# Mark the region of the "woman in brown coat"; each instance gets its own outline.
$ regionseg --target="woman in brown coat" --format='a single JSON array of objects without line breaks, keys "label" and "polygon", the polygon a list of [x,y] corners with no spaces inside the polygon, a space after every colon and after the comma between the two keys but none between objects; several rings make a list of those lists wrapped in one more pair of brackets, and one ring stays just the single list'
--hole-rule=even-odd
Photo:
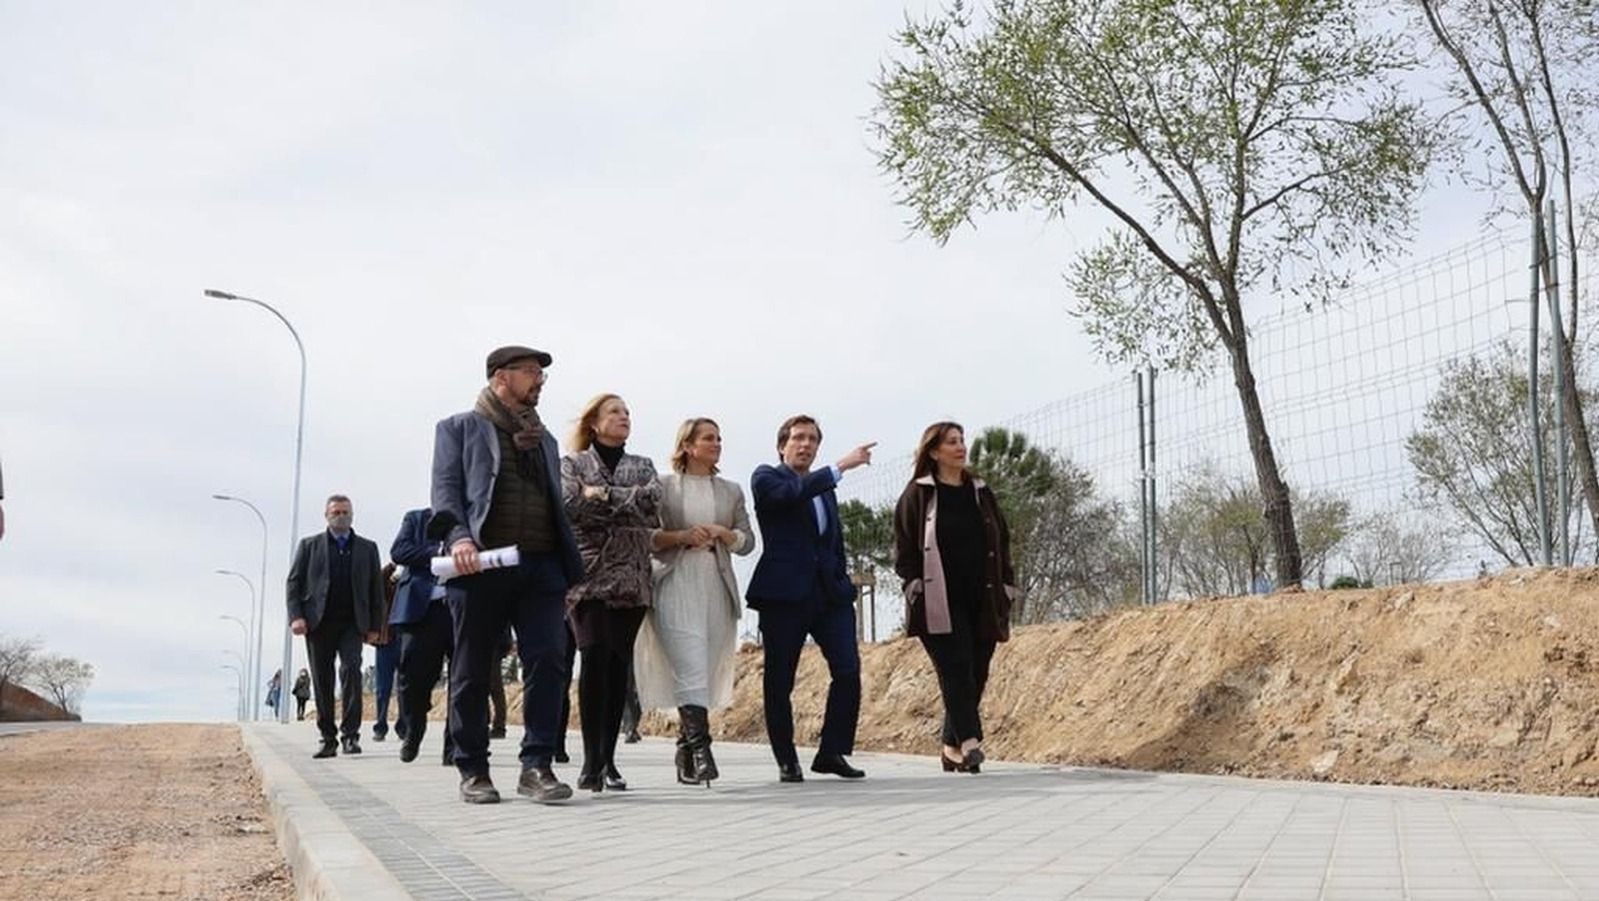
[{"label": "woman in brown coat", "polygon": [[662,492],[652,460],[625,452],[631,418],[624,400],[613,394],[601,394],[585,406],[570,440],[571,452],[561,460],[563,499],[584,564],[586,578],[567,592],[568,619],[582,663],[578,690],[584,757],[578,788],[594,791],[626,789],[626,783],[613,762],[626,699],[634,643],[652,597],[651,549],[660,524],[658,509]]},{"label": "woman in brown coat", "polygon": [[947,420],[928,426],[919,442],[913,478],[899,498],[895,513],[895,570],[905,583],[907,634],[920,638],[936,670],[945,707],[941,758],[944,771],[978,772],[984,759],[979,709],[996,643],[1009,638],[1009,616],[1015,589],[1008,528],[991,489],[967,470],[963,427]]}]

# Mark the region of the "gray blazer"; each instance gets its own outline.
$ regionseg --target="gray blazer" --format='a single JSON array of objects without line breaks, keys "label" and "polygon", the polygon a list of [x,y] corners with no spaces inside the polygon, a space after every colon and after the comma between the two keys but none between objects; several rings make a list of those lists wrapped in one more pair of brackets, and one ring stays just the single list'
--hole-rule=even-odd
[{"label": "gray blazer", "polygon": [[[715,523],[730,529],[739,536],[739,541],[731,548],[718,542],[713,547],[719,571],[727,591],[727,602],[735,620],[741,615],[740,596],[731,561],[731,554],[747,555],[754,550],[755,541],[742,488],[736,483],[720,477],[712,477],[715,506]],[[668,530],[679,530],[690,527],[684,516],[682,476],[674,472],[660,476],[662,492],[660,508],[661,528]],[[657,584],[673,569],[686,551],[682,548],[670,548],[655,552],[653,563],[653,577]]]},{"label": "gray blazer", "polygon": [[[316,629],[324,615],[329,587],[328,533],[324,531],[300,540],[287,580],[287,604],[289,621],[304,617],[309,631]],[[382,627],[384,590],[378,549],[375,543],[352,533],[351,540],[351,567],[355,620],[358,629],[363,633],[377,631]]]},{"label": "gray blazer", "polygon": [[[448,514],[456,520],[445,540],[446,548],[462,538],[470,538],[482,548],[481,529],[489,510],[500,465],[500,444],[493,424],[477,412],[465,412],[448,417],[437,424],[432,468],[431,505],[435,517]],[[583,579],[584,570],[570,523],[561,502],[560,491],[561,481],[556,440],[546,430],[542,443],[550,495],[560,545],[558,553],[568,584],[575,585]]]}]

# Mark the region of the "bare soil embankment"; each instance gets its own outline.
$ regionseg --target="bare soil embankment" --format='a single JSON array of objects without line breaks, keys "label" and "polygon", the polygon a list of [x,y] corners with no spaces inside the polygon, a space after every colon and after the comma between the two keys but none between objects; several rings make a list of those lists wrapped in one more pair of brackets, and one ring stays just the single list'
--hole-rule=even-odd
[{"label": "bare soil embankment", "polygon": [[[1479,581],[1184,602],[1117,612],[1084,621],[1022,628],[996,654],[983,711],[990,755],[1011,760],[1267,777],[1599,796],[1599,674],[1599,568],[1562,571],[1517,570]],[[858,746],[863,749],[935,754],[941,706],[931,668],[918,641],[902,640],[863,648],[863,699]],[[764,742],[760,700],[761,656],[748,647],[739,656],[735,704],[715,717],[716,732],[725,739]],[[800,741],[815,741],[827,683],[824,661],[809,647],[794,697]],[[672,728],[660,715],[650,716],[653,732]]]}]

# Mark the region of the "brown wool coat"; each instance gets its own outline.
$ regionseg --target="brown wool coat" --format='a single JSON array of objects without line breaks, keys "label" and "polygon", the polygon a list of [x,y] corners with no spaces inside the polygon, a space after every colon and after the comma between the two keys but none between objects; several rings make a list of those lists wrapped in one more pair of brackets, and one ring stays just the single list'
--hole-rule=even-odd
[{"label": "brown wool coat", "polygon": [[[662,491],[653,462],[645,457],[624,453],[614,471],[607,470],[596,451],[592,448],[561,458],[562,500],[572,526],[587,578],[569,589],[566,600],[569,610],[586,600],[599,600],[614,608],[649,607],[652,599],[651,547],[654,533],[660,528],[659,508]],[[584,486],[605,486],[608,494],[603,498],[583,497]]]},{"label": "brown wool coat", "polygon": [[[933,475],[912,480],[906,487],[897,503],[894,518],[895,552],[894,569],[904,582],[907,634],[914,637],[932,634],[948,634],[951,630],[948,602],[936,537],[937,495]],[[985,589],[979,600],[978,637],[1003,642],[1010,637],[1009,617],[1016,590],[1016,577],[1012,566],[1009,530],[992,491],[982,480],[972,477],[968,483],[977,494],[978,507],[984,523],[985,543]]]}]

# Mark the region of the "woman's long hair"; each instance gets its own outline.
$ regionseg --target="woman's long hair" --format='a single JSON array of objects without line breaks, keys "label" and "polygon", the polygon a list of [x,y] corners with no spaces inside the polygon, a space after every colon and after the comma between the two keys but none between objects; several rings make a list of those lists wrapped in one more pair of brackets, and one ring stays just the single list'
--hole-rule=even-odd
[{"label": "woman's long hair", "polygon": [[[689,458],[688,449],[693,442],[697,431],[703,425],[708,425],[719,429],[719,425],[713,420],[707,417],[695,417],[684,421],[678,429],[674,448],[670,460],[671,468],[680,475],[686,472]],[[711,468],[711,474],[715,476],[720,470],[714,464]]]},{"label": "woman's long hair", "polygon": [[919,441],[913,473],[913,479],[936,473],[937,464],[933,457],[933,453],[943,442],[950,431],[960,431],[964,436],[964,429],[959,423],[951,421],[941,421],[928,426]]},{"label": "woman's long hair", "polygon": [[602,393],[591,399],[584,407],[577,420],[569,439],[569,449],[575,453],[587,450],[593,442],[595,428],[602,407],[611,400],[621,400],[619,395],[612,393]]}]

